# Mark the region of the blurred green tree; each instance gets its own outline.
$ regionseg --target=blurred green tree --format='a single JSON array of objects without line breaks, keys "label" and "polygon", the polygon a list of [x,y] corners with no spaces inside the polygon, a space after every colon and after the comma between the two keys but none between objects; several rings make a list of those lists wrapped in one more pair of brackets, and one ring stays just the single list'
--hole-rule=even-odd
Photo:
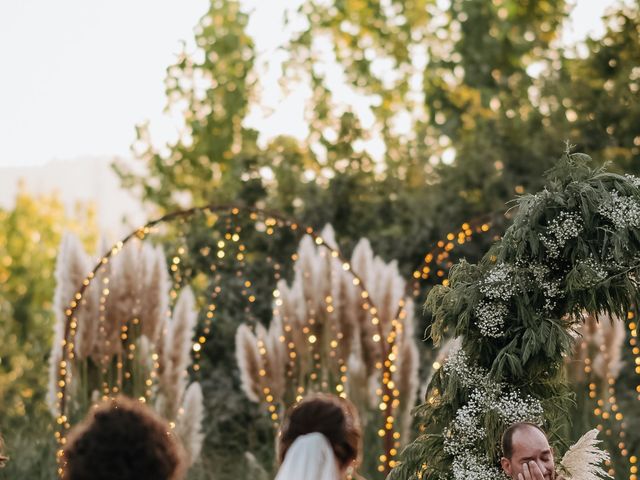
[{"label": "blurred green tree", "polygon": [[[78,208],[73,217],[68,215],[62,202],[56,195],[44,196],[33,196],[20,186],[13,209],[0,210],[0,336],[3,340],[0,345],[0,429],[5,439],[7,453],[12,459],[2,473],[11,478],[50,478],[50,470],[45,477],[40,477],[38,462],[45,461],[48,453],[52,454],[50,465],[55,465],[55,445],[52,422],[45,400],[47,389],[47,359],[51,346],[54,318],[51,304],[55,287],[54,268],[58,245],[65,230],[73,230],[89,245],[94,246],[96,238],[95,216],[93,207]],[[26,450],[31,452],[27,455],[22,453]]]}]

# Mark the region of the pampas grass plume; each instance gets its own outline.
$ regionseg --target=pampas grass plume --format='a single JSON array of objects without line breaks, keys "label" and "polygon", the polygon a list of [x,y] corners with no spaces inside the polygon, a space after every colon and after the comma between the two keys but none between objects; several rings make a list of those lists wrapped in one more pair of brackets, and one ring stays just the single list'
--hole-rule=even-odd
[{"label": "pampas grass plume", "polygon": [[[56,288],[54,295],[54,306],[56,317],[55,338],[58,343],[63,339],[66,318],[65,312],[92,267],[91,261],[77,236],[67,232],[63,237],[56,262],[55,272]],[[89,288],[85,292],[84,296],[75,314],[78,324],[75,342],[75,353],[78,359],[86,358],[90,353],[96,340],[97,330],[97,302],[96,289]]]},{"label": "pampas grass plume", "polygon": [[147,247],[144,257],[145,267],[145,287],[141,299],[142,332],[154,344],[162,333],[163,324],[169,310],[169,296],[170,284],[165,255],[161,246],[154,249]]},{"label": "pampas grass plume", "polygon": [[261,402],[261,394],[259,378],[259,372],[261,368],[261,361],[259,353],[257,349],[257,340],[250,327],[245,324],[241,324],[238,328],[235,335],[236,357],[240,372],[242,389],[250,400],[254,402]]},{"label": "pampas grass plume", "polygon": [[201,387],[198,381],[190,384],[185,393],[180,415],[176,425],[176,430],[183,443],[191,464],[193,464],[200,454],[202,448],[204,437],[202,430],[202,424],[204,416],[203,395]]},{"label": "pampas grass plume", "polygon": [[181,292],[174,308],[173,317],[168,329],[168,336],[165,340],[163,355],[164,367],[161,380],[165,401],[166,416],[170,419],[176,417],[179,404],[186,387],[186,371],[190,362],[190,354],[192,346],[192,340],[197,319],[197,312],[195,308],[195,298],[190,287],[185,287]]},{"label": "pampas grass plume", "polygon": [[582,436],[564,455],[561,462],[561,467],[565,472],[567,476],[567,480],[599,480],[603,478],[612,478],[603,468],[601,464],[605,461],[609,459],[609,454],[597,446],[601,441],[597,439],[598,429],[593,429]]}]

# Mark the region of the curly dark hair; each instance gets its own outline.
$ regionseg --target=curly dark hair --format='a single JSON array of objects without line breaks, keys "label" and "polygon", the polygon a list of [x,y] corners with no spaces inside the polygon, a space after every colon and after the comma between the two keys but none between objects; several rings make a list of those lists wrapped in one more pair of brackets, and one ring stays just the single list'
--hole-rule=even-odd
[{"label": "curly dark hair", "polygon": [[108,401],[92,410],[84,421],[73,429],[68,438],[64,451],[64,480],[178,480],[184,477],[186,467],[184,451],[165,421],[159,417],[145,405],[138,401],[123,397]]},{"label": "curly dark hair", "polygon": [[348,400],[328,394],[312,394],[291,408],[286,416],[281,429],[279,443],[279,462],[283,462],[288,450],[296,439],[300,436],[316,432],[323,434],[328,440],[341,467],[346,467],[353,462],[358,462],[360,457],[362,432],[357,411],[353,404]]}]

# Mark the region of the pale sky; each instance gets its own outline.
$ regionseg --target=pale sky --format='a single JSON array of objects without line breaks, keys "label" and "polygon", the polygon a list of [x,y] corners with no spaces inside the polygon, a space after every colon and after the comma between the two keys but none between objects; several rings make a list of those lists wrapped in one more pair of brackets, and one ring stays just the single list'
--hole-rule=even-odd
[{"label": "pale sky", "polygon": [[[54,159],[72,159],[85,156],[130,156],[129,148],[135,137],[134,125],[150,120],[154,141],[158,144],[175,137],[176,123],[162,114],[165,105],[164,86],[165,69],[173,63],[183,40],[192,47],[194,26],[207,9],[207,0],[0,0],[0,60],[2,67],[0,78],[0,166],[21,166],[42,164]],[[275,111],[269,118],[265,112],[253,112],[249,122],[268,137],[284,132],[303,136],[302,108],[305,92],[299,91],[286,98],[277,92],[277,76],[267,74],[263,93]],[[244,0],[245,8],[254,10],[248,32],[254,36],[262,61],[273,57],[278,44],[287,39],[279,24],[284,9],[301,0]],[[605,8],[618,0],[578,0],[564,38],[567,42],[602,33],[600,17]]]}]

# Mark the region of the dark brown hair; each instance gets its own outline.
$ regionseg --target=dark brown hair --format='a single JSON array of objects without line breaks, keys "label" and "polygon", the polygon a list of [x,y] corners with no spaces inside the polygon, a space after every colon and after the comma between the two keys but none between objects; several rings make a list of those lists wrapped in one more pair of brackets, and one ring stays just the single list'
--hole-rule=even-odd
[{"label": "dark brown hair", "polygon": [[344,468],[354,461],[359,461],[361,440],[362,434],[357,410],[350,401],[329,394],[312,394],[290,409],[284,420],[280,433],[279,448],[279,462],[283,462],[288,450],[296,439],[300,436],[315,432],[323,434],[329,441],[340,466]]},{"label": "dark brown hair", "polygon": [[513,455],[513,437],[515,432],[523,428],[531,427],[536,429],[540,431],[546,438],[546,433],[537,425],[533,423],[527,422],[519,422],[513,424],[506,429],[503,434],[501,440],[501,446],[504,457],[510,459]]},{"label": "dark brown hair", "polygon": [[104,403],[91,411],[84,422],[75,427],[70,434],[64,452],[64,480],[178,480],[183,478],[186,466],[184,452],[166,422],[139,401],[121,397]]}]

